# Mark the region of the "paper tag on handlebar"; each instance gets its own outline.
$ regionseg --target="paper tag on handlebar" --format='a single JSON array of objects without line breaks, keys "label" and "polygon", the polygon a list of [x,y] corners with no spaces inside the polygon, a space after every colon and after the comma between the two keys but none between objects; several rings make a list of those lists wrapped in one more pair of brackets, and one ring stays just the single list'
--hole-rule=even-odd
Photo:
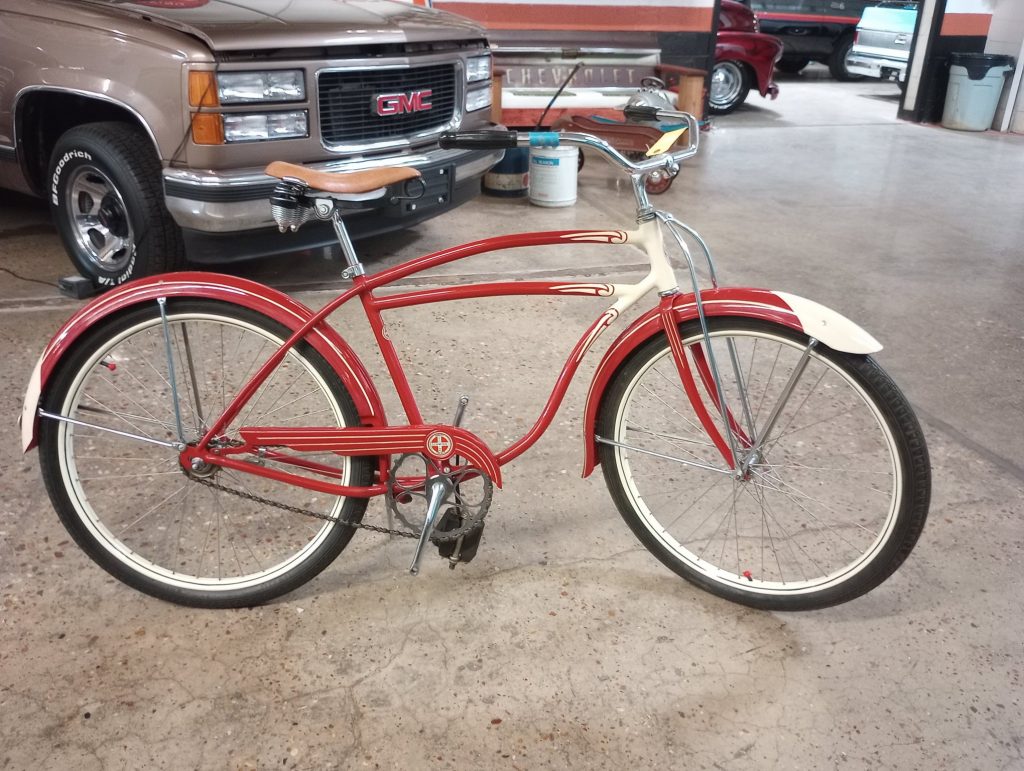
[{"label": "paper tag on handlebar", "polygon": [[556,132],[530,132],[529,137],[529,142],[532,147],[559,147],[560,143],[560,135]]},{"label": "paper tag on handlebar", "polygon": [[646,157],[652,157],[669,151],[682,134],[687,131],[687,126],[683,127],[664,133],[660,138],[646,153]]}]

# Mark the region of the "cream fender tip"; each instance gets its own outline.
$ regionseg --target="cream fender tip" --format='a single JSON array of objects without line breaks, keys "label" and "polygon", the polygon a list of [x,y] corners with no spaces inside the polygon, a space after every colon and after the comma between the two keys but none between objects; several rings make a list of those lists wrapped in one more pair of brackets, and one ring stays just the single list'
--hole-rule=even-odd
[{"label": "cream fender tip", "polygon": [[804,332],[833,349],[854,354],[872,354],[882,350],[882,344],[861,327],[839,313],[823,305],[799,296],[781,292],[775,292],[792,310],[799,320]]},{"label": "cream fender tip", "polygon": [[36,444],[36,411],[38,407],[41,390],[41,369],[43,357],[39,357],[31,374],[20,416],[18,422],[20,427],[23,453],[28,453]]}]

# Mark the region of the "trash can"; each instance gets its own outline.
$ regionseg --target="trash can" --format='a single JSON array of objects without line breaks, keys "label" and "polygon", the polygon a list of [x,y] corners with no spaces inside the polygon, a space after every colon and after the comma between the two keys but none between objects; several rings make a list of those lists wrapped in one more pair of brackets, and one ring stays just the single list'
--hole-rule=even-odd
[{"label": "trash can", "polygon": [[976,53],[953,53],[950,58],[950,76],[941,124],[950,129],[974,131],[985,131],[991,127],[1003,87],[1006,74],[1012,72],[1014,65],[1013,56]]}]

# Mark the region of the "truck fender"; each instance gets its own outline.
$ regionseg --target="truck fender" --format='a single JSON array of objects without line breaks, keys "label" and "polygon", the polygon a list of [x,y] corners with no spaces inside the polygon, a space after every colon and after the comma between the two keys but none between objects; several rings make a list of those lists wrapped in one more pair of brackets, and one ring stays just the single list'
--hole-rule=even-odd
[{"label": "truck fender", "polygon": [[[758,319],[776,323],[813,337],[834,350],[857,354],[870,354],[882,350],[881,344],[856,324],[835,311],[813,301],[788,293],[746,288],[720,288],[701,292],[706,317],[726,316]],[[595,434],[597,415],[606,389],[630,354],[662,331],[659,311],[656,307],[633,322],[610,346],[596,370],[587,397],[584,422],[585,455],[583,477],[590,476],[598,462]],[[677,324],[699,318],[693,293],[678,295],[673,306]]]},{"label": "truck fender", "polygon": [[[50,378],[64,356],[90,327],[103,319],[137,305],[164,297],[204,298],[224,301],[260,312],[292,330],[296,330],[315,314],[312,310],[281,292],[252,281],[231,276],[199,272],[178,272],[132,281],[100,296],[75,313],[61,328],[46,346],[31,375],[20,418],[23,452],[36,446],[38,439],[38,408]],[[352,397],[363,425],[386,426],[385,409],[365,367],[352,349],[334,329],[325,322],[312,329],[306,339],[336,371]]]}]

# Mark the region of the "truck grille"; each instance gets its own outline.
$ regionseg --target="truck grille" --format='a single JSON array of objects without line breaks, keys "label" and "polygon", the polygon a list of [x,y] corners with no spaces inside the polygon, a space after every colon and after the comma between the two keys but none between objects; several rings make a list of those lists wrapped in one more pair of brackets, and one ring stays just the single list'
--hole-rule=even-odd
[{"label": "truck grille", "polygon": [[[324,71],[319,74],[318,91],[321,131],[323,142],[328,145],[348,145],[396,139],[445,127],[455,116],[456,85],[454,64],[444,64],[410,69],[369,71]],[[430,90],[431,109],[383,116],[376,114],[377,96],[393,94],[408,94]]]}]

